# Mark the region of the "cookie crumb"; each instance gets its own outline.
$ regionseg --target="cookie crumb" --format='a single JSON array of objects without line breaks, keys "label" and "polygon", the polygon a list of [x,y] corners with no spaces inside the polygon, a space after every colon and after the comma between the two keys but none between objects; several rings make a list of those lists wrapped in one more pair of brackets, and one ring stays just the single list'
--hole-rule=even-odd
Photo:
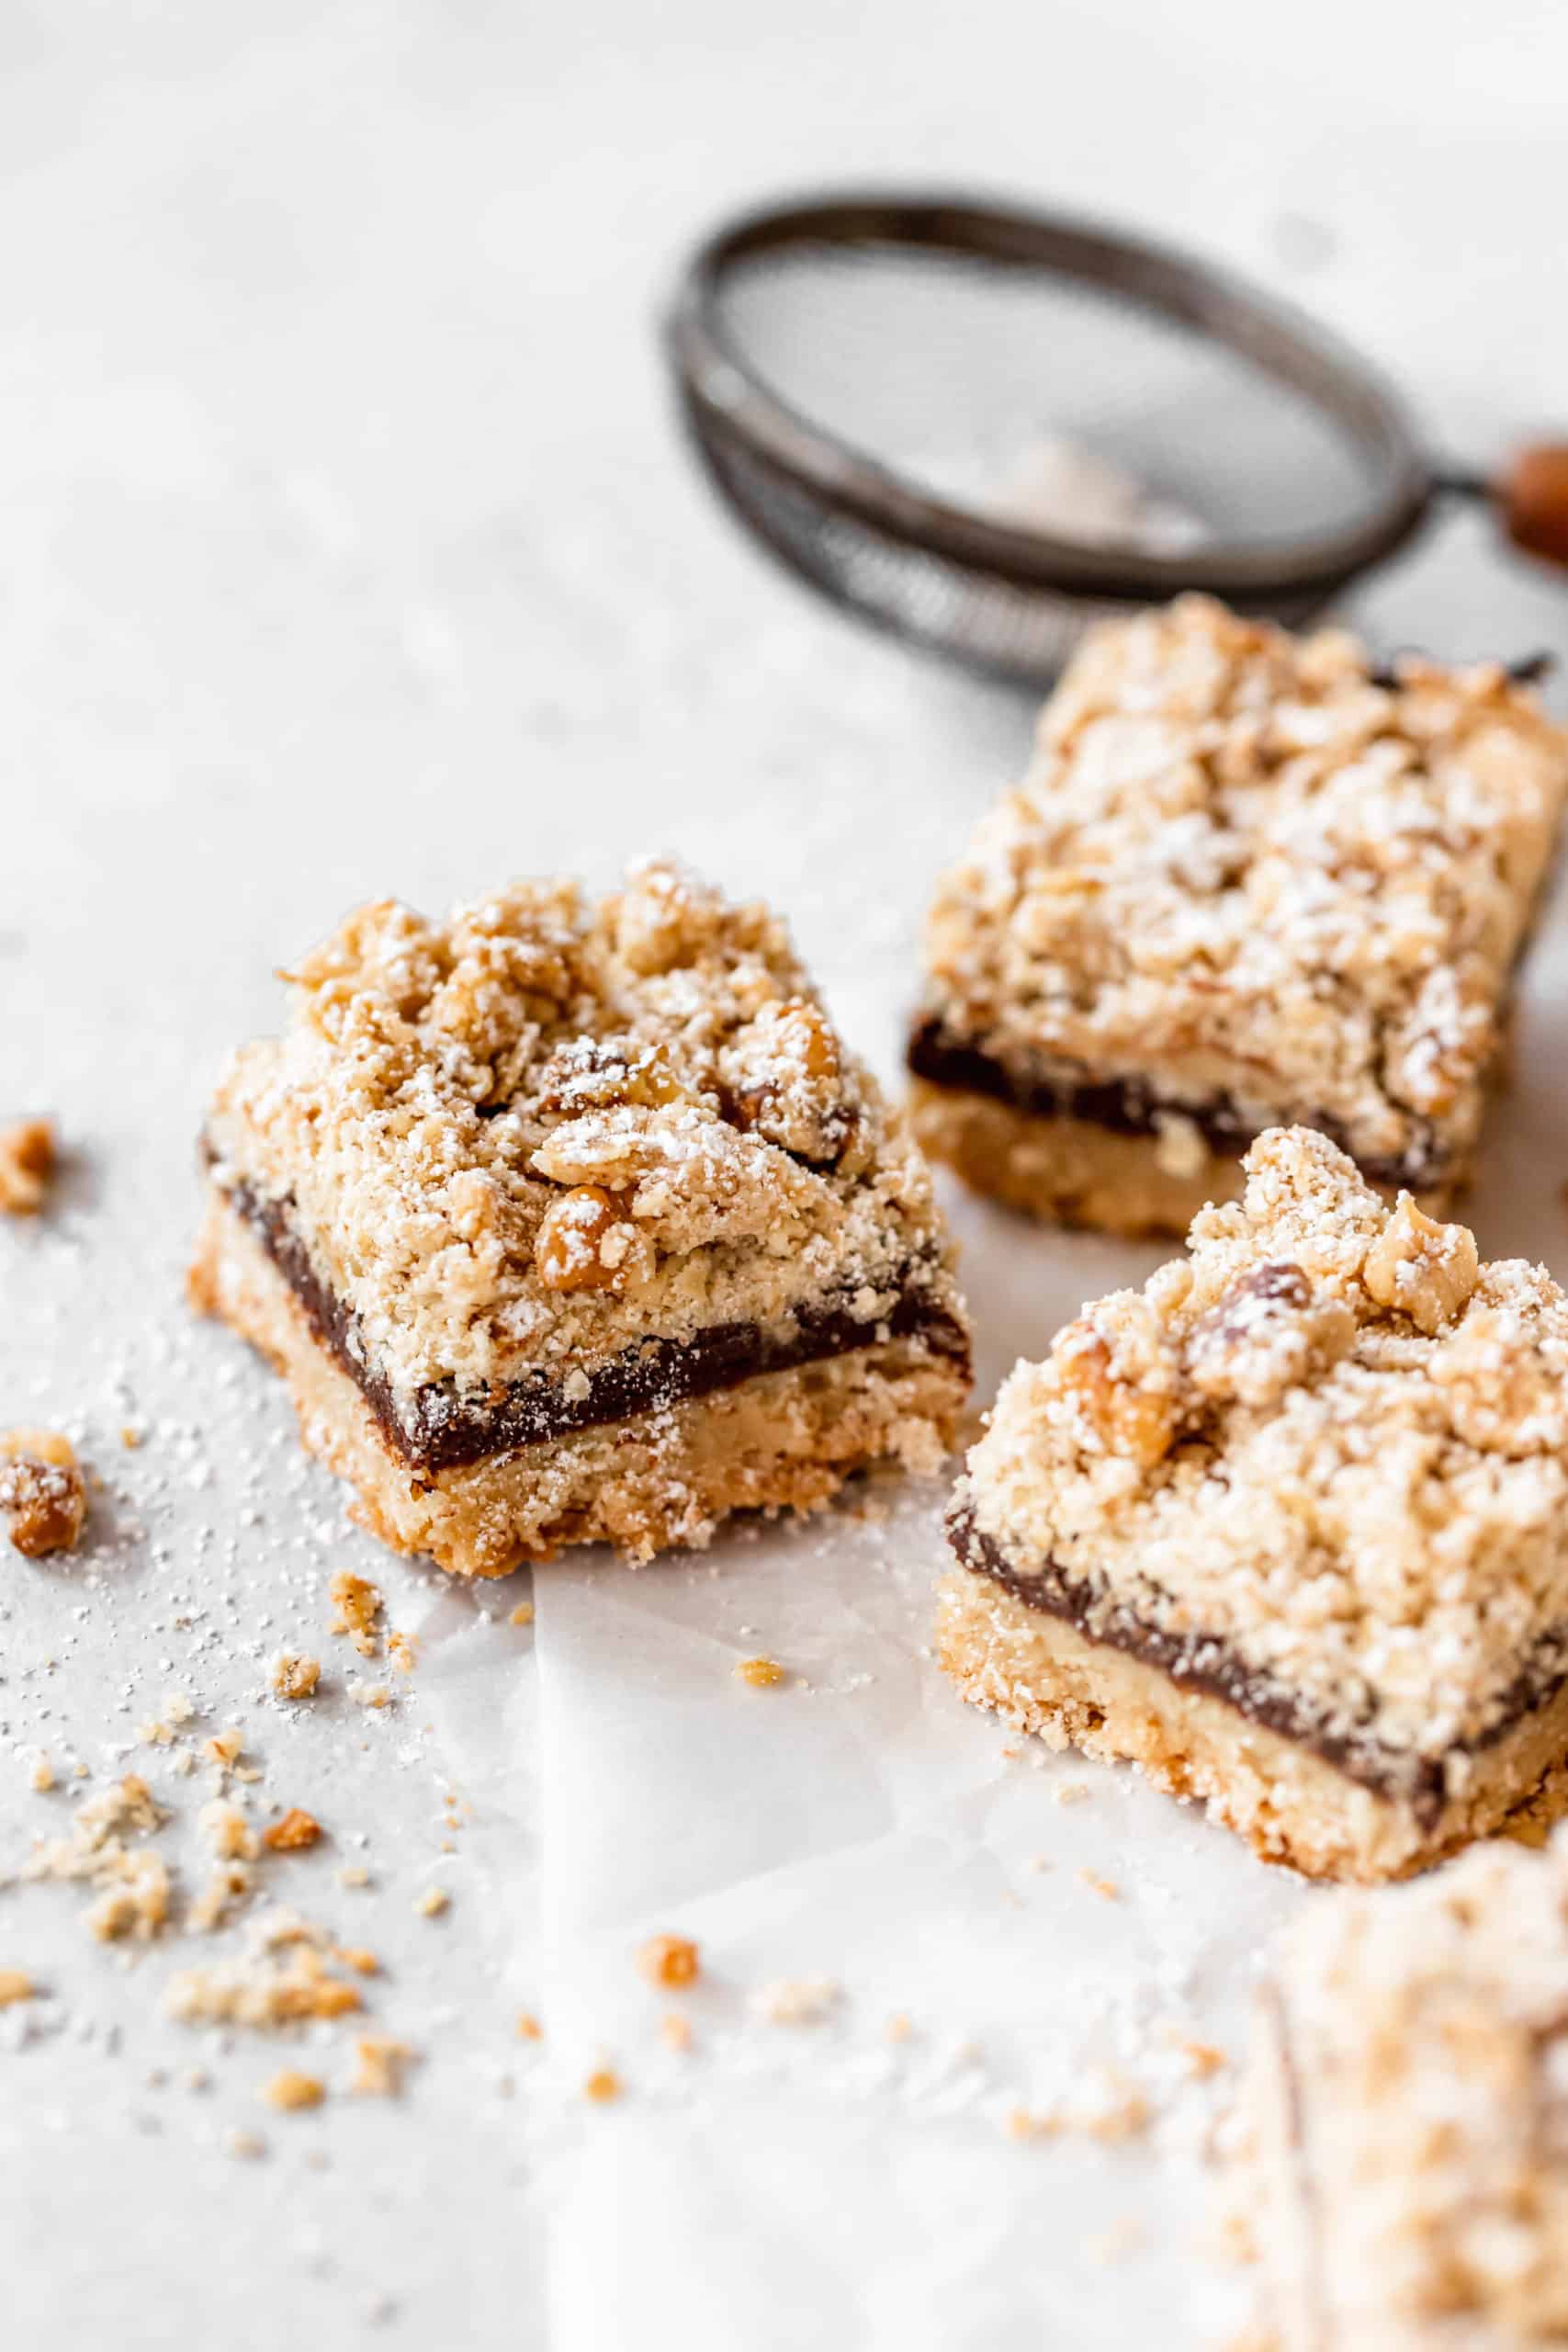
[{"label": "cookie crumb", "polygon": [[260,2096],[266,2104],[280,2111],[299,2111],[321,2106],[325,2098],[325,2086],[320,2078],[294,2069],[282,2069],[263,2086]]},{"label": "cookie crumb", "polygon": [[56,1169],[58,1156],[55,1129],[48,1118],[32,1117],[0,1126],[0,1212],[17,1216],[31,1216],[40,1211]]},{"label": "cookie crumb", "polygon": [[406,1676],[412,1673],[418,1658],[418,1641],[415,1635],[394,1629],[388,1634],[386,1645],[387,1653],[399,1672]]},{"label": "cookie crumb", "polygon": [[347,1864],[339,1870],[337,1876],[339,1885],[347,1890],[362,1890],[369,1887],[372,1883],[371,1873],[367,1867],[361,1864]]},{"label": "cookie crumb", "polygon": [[734,1670],[736,1677],[750,1687],[760,1689],[777,1686],[787,1679],[786,1670],[775,1661],[765,1657],[755,1657],[738,1663]]},{"label": "cookie crumb", "polygon": [[396,2098],[401,2095],[405,2073],[417,2055],[410,2045],[386,2036],[364,2036],[355,2043],[355,2069],[348,2086],[351,2093],[360,2096]]},{"label": "cookie crumb", "polygon": [[518,2013],[514,2030],[518,2038],[536,2042],[543,2040],[543,2028],[537,2017],[531,2012],[525,2010]]},{"label": "cookie crumb", "polygon": [[780,1979],[759,1989],[751,2004],[756,2014],[767,2022],[790,2026],[813,2025],[825,2021],[841,1999],[841,1986],[835,1979],[820,1976]]},{"label": "cookie crumb", "polygon": [[380,1963],[377,1955],[366,1947],[333,1947],[331,1957],[341,1964],[351,1968],[361,1975],[373,1976],[380,1973]]},{"label": "cookie crumb", "polygon": [[914,2030],[912,2022],[907,2013],[896,2012],[888,2018],[884,2029],[884,2039],[890,2043],[897,2044],[907,2042],[913,2038]]},{"label": "cookie crumb", "polygon": [[26,1972],[14,1968],[0,1968],[0,2008],[29,2000],[37,1996],[37,1988],[32,1979]]},{"label": "cookie crumb", "polygon": [[267,2143],[260,2134],[246,2130],[231,2129],[225,2133],[223,2143],[225,2153],[236,2160],[252,2161],[264,2157],[267,2151]]},{"label": "cookie crumb", "polygon": [[136,1424],[123,1424],[119,1431],[120,1443],[125,1450],[131,1451],[139,1449],[143,1442],[143,1432]]},{"label": "cookie crumb", "polygon": [[1205,2079],[1224,2069],[1230,2064],[1227,2053],[1217,2046],[1180,2034],[1175,2043],[1186,2062],[1190,2079]]},{"label": "cookie crumb", "polygon": [[201,1808],[197,1816],[197,1827],[214,1852],[221,1859],[251,1860],[256,1858],[258,1849],[255,1835],[244,1815],[238,1806],[224,1799],[214,1799]]},{"label": "cookie crumb", "polygon": [[45,1793],[56,1787],[56,1774],[54,1765],[46,1752],[39,1751],[34,1758],[29,1776],[29,1785],[35,1792]]},{"label": "cookie crumb", "polygon": [[525,1626],[534,1623],[536,1614],[535,1604],[531,1601],[525,1600],[517,1604],[509,1614],[508,1623],[519,1626]]},{"label": "cookie crumb", "polygon": [[377,1656],[379,1645],[376,1626],[383,1606],[381,1593],[374,1583],[345,1569],[336,1572],[328,1589],[333,1611],[329,1630],[347,1636],[360,1655],[368,1657]]},{"label": "cookie crumb", "polygon": [[680,2012],[667,2011],[660,2019],[660,2032],[661,2040],[666,2047],[678,2053],[689,2052],[693,2045],[693,2034],[689,2019]]},{"label": "cookie crumb", "polygon": [[1090,1793],[1089,1783],[1080,1780],[1055,1782],[1052,1792],[1055,1803],[1061,1806],[1084,1801]]},{"label": "cookie crumb", "polygon": [[415,1905],[416,1912],[426,1917],[433,1918],[440,1917],[449,1908],[451,1898],[447,1889],[439,1885],[431,1885],[418,1897]]},{"label": "cookie crumb", "polygon": [[594,2070],[587,2078],[583,2086],[583,2096],[591,2101],[604,2103],[616,2099],[623,2095],[624,2086],[618,2075],[610,2067],[603,2066]]},{"label": "cookie crumb", "polygon": [[19,1430],[0,1436],[0,1513],[9,1516],[11,1544],[24,1557],[34,1558],[75,1547],[87,1516],[86,1486],[73,1446],[64,1437],[53,1432]]},{"label": "cookie crumb", "polygon": [[284,1649],[272,1659],[268,1673],[269,1687],[274,1695],[290,1701],[303,1700],[316,1694],[320,1681],[321,1668],[318,1659],[303,1654]]},{"label": "cookie crumb", "polygon": [[653,1936],[639,1949],[636,1959],[639,1970],[651,1984],[667,1989],[682,1989],[694,1984],[699,1975],[699,1951],[696,1943],[688,1939],[669,1933]]},{"label": "cookie crumb", "polygon": [[1078,1871],[1077,1875],[1081,1883],[1107,1901],[1120,1901],[1122,1890],[1117,1883],[1086,1867]]},{"label": "cookie crumb", "polygon": [[307,1849],[316,1844],[322,1834],[321,1826],[314,1816],[300,1807],[288,1807],[280,1818],[263,1832],[263,1843],[272,1851],[289,1851]]}]

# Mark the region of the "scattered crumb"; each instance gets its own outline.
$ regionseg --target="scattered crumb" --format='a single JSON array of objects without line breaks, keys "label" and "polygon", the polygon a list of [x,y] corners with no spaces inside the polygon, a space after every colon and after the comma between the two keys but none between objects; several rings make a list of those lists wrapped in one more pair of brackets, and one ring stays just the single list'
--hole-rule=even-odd
[{"label": "scattered crumb", "polygon": [[751,1687],[759,1689],[777,1686],[787,1679],[786,1670],[775,1661],[764,1657],[755,1657],[739,1662],[734,1669],[736,1677]]},{"label": "scattered crumb", "polygon": [[72,1444],[55,1432],[17,1430],[0,1436],[0,1514],[9,1515],[11,1544],[26,1557],[34,1558],[75,1547],[87,1514],[86,1484]]},{"label": "scattered crumb", "polygon": [[543,2029],[538,2018],[528,2010],[519,2012],[516,2021],[515,2030],[517,2037],[531,2041],[540,2041],[543,2037]]},{"label": "scattered crumb", "polygon": [[692,2029],[688,2018],[679,2012],[668,2011],[661,2018],[660,2029],[661,2041],[671,2051],[682,2053],[689,2052],[693,2043]]},{"label": "scattered crumb", "polygon": [[90,1932],[103,1941],[129,1936],[147,1939],[160,1933],[169,1916],[171,1887],[170,1871],[160,1855],[128,1847],[127,1834],[147,1834],[161,1828],[166,1817],[141,1777],[132,1773],[77,1804],[67,1836],[44,1842],[21,1868],[21,1877],[84,1883],[98,1890],[99,1899],[85,1914]]},{"label": "scattered crumb", "polygon": [[1003,2129],[1015,2140],[1029,2141],[1067,2133],[1079,2134],[1110,2144],[1142,2134],[1153,2117],[1147,2099],[1136,2087],[1108,2075],[1105,2085],[1106,2097],[1096,2105],[1074,2109],[1059,2104],[1040,2111],[1015,2105],[1003,2119]]},{"label": "scattered crumb", "polygon": [[271,1662],[268,1672],[269,1688],[275,1696],[292,1701],[303,1700],[316,1693],[321,1669],[318,1660],[304,1654],[285,1650],[278,1653]]},{"label": "scattered crumb", "polygon": [[53,1123],[45,1117],[32,1117],[0,1126],[0,1212],[19,1216],[35,1215],[41,1209],[57,1164],[57,1146]]},{"label": "scattered crumb", "polygon": [[602,2103],[612,2101],[622,2096],[624,2087],[621,2079],[614,2070],[603,2065],[589,2075],[583,2086],[583,2097],[592,2101]]},{"label": "scattered crumb", "polygon": [[1142,2243],[1142,2231],[1137,2222],[1131,2216],[1122,2216],[1107,2229],[1086,2241],[1083,2251],[1088,2259],[1100,2266],[1109,2266],[1121,2260]]},{"label": "scattered crumb", "polygon": [[26,1972],[15,1968],[4,1967],[0,1969],[0,2008],[35,1998],[37,1988],[32,1979]]},{"label": "scattered crumb", "polygon": [[1087,1868],[1081,1868],[1077,1873],[1080,1882],[1105,1899],[1111,1901],[1120,1901],[1122,1889],[1117,1883]]},{"label": "scattered crumb", "polygon": [[1064,1805],[1078,1803],[1088,1798],[1091,1794],[1089,1783],[1080,1780],[1055,1782],[1052,1792],[1055,1803]]},{"label": "scattered crumb", "polygon": [[651,1937],[638,1951],[636,1962],[649,1983],[665,1989],[681,1989],[694,1984],[699,1974],[699,1952],[697,1945],[688,1939],[667,1933]]},{"label": "scattered crumb", "polygon": [[438,1885],[432,1885],[423,1892],[415,1904],[416,1911],[424,1917],[433,1918],[442,1915],[449,1908],[451,1898],[447,1889]]},{"label": "scattered crumb", "polygon": [[224,2136],[224,2152],[233,2158],[241,2160],[258,2160],[266,2154],[266,2143],[262,2136],[253,2132],[231,2128]]},{"label": "scattered crumb", "polygon": [[794,2026],[818,2024],[827,2018],[841,1999],[841,1987],[836,1980],[826,1977],[805,1977],[778,1980],[759,1989],[751,2000],[754,2012],[766,2022]]},{"label": "scattered crumb", "polygon": [[345,1889],[355,1890],[368,1888],[372,1883],[371,1874],[367,1868],[361,1864],[348,1864],[340,1869],[337,1874],[338,1884]]},{"label": "scattered crumb", "polygon": [[1191,2079],[1204,2079],[1225,2068],[1229,2063],[1227,2052],[1217,2046],[1179,2034],[1176,2039],[1176,2045],[1186,2061],[1189,2075]]},{"label": "scattered crumb", "polygon": [[299,1806],[289,1808],[263,1833],[263,1843],[272,1851],[290,1851],[313,1847],[322,1835],[321,1826],[314,1816]]},{"label": "scattered crumb", "polygon": [[213,1967],[186,1970],[172,1978],[165,1996],[166,2012],[180,2022],[241,2026],[263,2031],[309,2018],[330,2018],[362,2007],[359,1988],[331,1973],[320,1954],[320,1933],[291,1914],[282,1912],[257,1921],[246,1953]]},{"label": "scattered crumb", "polygon": [[186,1925],[192,1932],[213,1932],[226,1922],[231,1910],[253,1892],[254,1877],[248,1861],[237,1860],[227,1862],[211,1876],[206,1888],[191,1904],[186,1914]]},{"label": "scattered crumb", "polygon": [[325,2086],[320,2078],[293,2069],[283,2069],[262,2086],[260,2096],[266,2104],[280,2111],[295,2111],[312,2109],[321,2104],[325,2097]]},{"label": "scattered crumb", "polygon": [[508,1622],[513,1625],[525,1626],[534,1623],[536,1614],[535,1604],[531,1601],[525,1600],[518,1603],[509,1614]]},{"label": "scattered crumb", "polygon": [[332,1949],[331,1957],[341,1964],[349,1967],[361,1975],[371,1976],[379,1973],[380,1963],[376,1954],[365,1947],[337,1947]]},{"label": "scattered crumb", "polygon": [[367,1657],[378,1655],[378,1642],[376,1626],[383,1606],[379,1589],[369,1580],[342,1569],[333,1578],[328,1593],[334,1611],[329,1630],[347,1636],[361,1655]]},{"label": "scattered crumb", "polygon": [[389,1686],[383,1683],[371,1684],[351,1681],[348,1694],[355,1704],[374,1709],[383,1709],[390,1704],[392,1694]]},{"label": "scattered crumb", "polygon": [[364,2036],[355,2042],[355,2068],[348,2087],[355,2095],[392,2098],[400,2096],[406,2069],[414,2063],[416,2054],[410,2045],[385,2036]]},{"label": "scattered crumb", "polygon": [[56,1786],[56,1776],[54,1765],[47,1754],[41,1751],[35,1757],[30,1774],[30,1786],[36,1792],[41,1793],[50,1792]]},{"label": "scattered crumb", "polygon": [[197,1817],[198,1829],[215,1853],[222,1859],[251,1860],[256,1858],[258,1848],[254,1832],[243,1812],[233,1803],[219,1798],[202,1806]]},{"label": "scattered crumb", "polygon": [[897,2012],[890,2016],[884,2028],[884,2037],[888,2042],[897,2044],[906,2042],[913,2038],[914,2029],[911,2021],[907,2013]]},{"label": "scattered crumb", "polygon": [[126,1424],[121,1427],[119,1434],[122,1447],[126,1450],[138,1450],[143,1442],[143,1432],[133,1424]]}]

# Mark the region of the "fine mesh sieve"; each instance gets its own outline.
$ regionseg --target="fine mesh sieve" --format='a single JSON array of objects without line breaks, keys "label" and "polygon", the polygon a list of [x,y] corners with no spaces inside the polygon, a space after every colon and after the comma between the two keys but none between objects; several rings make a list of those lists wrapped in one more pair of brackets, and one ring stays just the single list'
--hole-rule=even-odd
[{"label": "fine mesh sieve", "polygon": [[[966,200],[860,195],[752,213],[721,229],[698,250],[680,284],[667,334],[683,411],[713,481],[754,535],[811,585],[870,621],[981,668],[1037,682],[1055,673],[1089,622],[1201,587],[1244,612],[1300,626],[1347,582],[1406,542],[1445,492],[1487,492],[1486,483],[1435,471],[1398,397],[1366,363],[1314,323],[1229,274],[1101,227]],[[1562,560],[1551,498],[1547,517],[1508,514],[1515,538]],[[1568,455],[1550,450],[1529,455],[1562,464],[1562,514],[1568,517]]]}]

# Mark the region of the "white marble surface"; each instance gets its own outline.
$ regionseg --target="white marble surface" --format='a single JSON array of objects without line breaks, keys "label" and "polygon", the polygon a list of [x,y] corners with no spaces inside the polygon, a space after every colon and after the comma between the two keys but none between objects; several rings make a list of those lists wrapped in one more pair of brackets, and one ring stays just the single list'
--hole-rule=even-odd
[{"label": "white marble surface", "polygon": [[[431,2346],[1001,2347],[1213,2342],[1236,2297],[1192,2252],[1203,2099],[1163,2090],[1147,2143],[1013,2145],[999,2117],[1104,2060],[1161,2083],[1166,2029],[1194,2022],[1231,2045],[1258,1938],[1302,1895],[1212,1831],[1114,1774],[1036,1765],[947,1698],[919,1651],[937,1539],[932,1498],[908,1496],[887,1522],[747,1534],[633,1583],[596,1561],[539,1575],[532,1632],[504,1623],[526,1580],[479,1598],[376,1555],[295,1444],[273,1384],[220,1333],[189,1325],[178,1288],[195,1209],[190,1136],[223,1047],[276,1016],[272,969],[368,894],[439,906],[516,871],[570,866],[605,879],[626,849],[663,846],[787,908],[847,1026],[890,1067],[924,890],[1026,739],[1027,707],[860,637],[762,567],[708,505],[672,435],[651,329],[659,295],[688,236],[739,196],[855,172],[976,179],[1148,220],[1295,292],[1403,377],[1443,444],[1480,458],[1568,409],[1559,239],[1565,19],[1548,5],[1268,12],[1230,4],[720,6],[112,8],[55,3],[0,14],[0,1103],[54,1110],[73,1154],[56,1216],[0,1238],[0,1422],[58,1419],[107,1481],[90,1550],[54,1569],[6,1566],[0,1601],[0,1860],[14,1861],[62,1804],[28,1788],[34,1747],[107,1773],[172,1686],[246,1729],[265,1799],[311,1805],[333,1840],[271,1881],[388,1961],[372,2007],[427,2053],[407,2101],[273,2120],[254,2101],[273,2052],[209,2047],[158,2016],[184,1941],[122,1967],[85,1939],[69,1890],[0,1893],[0,1963],[34,1968],[51,2000],[0,2018],[0,2245],[10,2347],[398,2342]],[[1568,934],[1546,934],[1524,1006],[1517,1079],[1473,1213],[1485,1246],[1567,1261],[1568,1114],[1560,1105]],[[1380,639],[1470,654],[1563,641],[1563,595],[1458,524],[1366,591],[1355,612]],[[1036,1238],[961,1207],[983,1385],[1146,1253]],[[394,1712],[349,1706],[322,1594],[335,1566],[370,1566],[424,1653]],[[710,1965],[689,2060],[663,2052],[627,1951],[653,1926],[697,1934]],[[331,1657],[337,1692],[292,1718],[257,1700],[261,1658],[296,1633]],[[800,1972],[843,1980],[836,2018],[795,2034],[749,2017],[759,1984]],[[729,1665],[769,1648],[802,1679],[779,1694],[738,1690]],[[144,1750],[192,1879],[191,1790]],[[589,2108],[577,2088],[603,2047],[629,2085],[618,2107]],[[1108,2265],[1094,2242],[1130,2218],[1139,2244]],[[536,2053],[511,2037],[525,2001],[549,2027]],[[264,2160],[222,2153],[234,2127],[265,2131]],[[340,2034],[300,2059],[343,2084]],[[432,1882],[454,1896],[439,1922],[413,1908]],[[360,1858],[377,1883],[348,1894],[334,1873]],[[470,1807],[446,1853],[445,1792]]]}]

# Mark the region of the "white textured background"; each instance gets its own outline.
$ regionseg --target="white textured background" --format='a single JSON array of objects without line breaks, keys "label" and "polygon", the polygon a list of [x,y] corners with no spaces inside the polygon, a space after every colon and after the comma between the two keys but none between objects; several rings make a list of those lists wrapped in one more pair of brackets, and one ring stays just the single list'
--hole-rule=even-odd
[{"label": "white textured background", "polygon": [[[392,1561],[374,1569],[425,1656],[393,1715],[368,1719],[334,1696],[290,1719],[255,1701],[260,1660],[288,1636],[322,1649],[329,1571],[373,1562],[259,1368],[184,1316],[177,1288],[195,1207],[190,1138],[223,1047],[276,1017],[271,969],[368,894],[438,907],[517,871],[572,866],[604,880],[626,850],[670,845],[728,885],[777,898],[853,1034],[889,1065],[926,886],[1025,742],[1026,706],[912,663],[801,600],[709,508],[672,436],[651,322],[685,241],[736,198],[854,174],[974,179],[1146,220],[1278,284],[1350,334],[1409,387],[1438,442],[1478,459],[1568,411],[1562,220],[1568,21],[1554,6],[1061,5],[519,7],[12,6],[0,28],[0,1110],[53,1109],[75,1155],[54,1219],[0,1238],[0,1422],[58,1418],[107,1479],[92,1550],[53,1569],[0,1557],[0,1862],[61,1817],[27,1782],[36,1746],[104,1773],[172,1686],[246,1729],[266,1799],[317,1809],[333,1845],[273,1871],[273,1885],[388,1959],[375,2012],[428,2053],[408,2101],[272,2120],[254,2099],[274,2053],[205,2046],[157,2020],[167,1951],[125,1969],[85,1939],[66,1890],[0,1893],[0,1963],[34,1969],[51,2000],[0,2019],[0,2262],[7,2349],[399,2341],[434,2347],[1014,2347],[1213,2342],[1236,2298],[1192,2253],[1203,2101],[1170,2095],[1146,2147],[1013,2146],[998,2120],[1111,2058],[1158,2088],[1168,2027],[1198,2020],[1232,2045],[1258,1932],[1301,1897],[1213,1833],[1113,1775],[1007,1758],[997,1729],[951,1704],[918,1651],[938,1544],[932,1499],[911,1496],[886,1524],[743,1537],[633,1585],[595,1565],[540,1575],[533,1634],[500,1622],[526,1582],[476,1601]],[[1568,953],[1548,934],[1522,1021],[1520,1076],[1473,1212],[1486,1247],[1564,1259],[1568,1125],[1556,1100]],[[1562,642],[1563,596],[1455,524],[1358,603],[1375,636],[1467,655]],[[1085,1297],[1148,1261],[1102,1243],[1038,1241],[964,1212],[984,1387]],[[629,1946],[668,1925],[698,1934],[711,1966],[690,2062],[659,2052]],[[799,1971],[843,1979],[839,2020],[796,2036],[747,2021],[749,1989]],[[741,1693],[728,1668],[762,1646],[811,1687]],[[585,2108],[576,2087],[603,2047],[631,2086],[618,2109]],[[221,2152],[230,2128],[262,2126],[272,2152],[252,2165]],[[537,2055],[509,2035],[525,2000],[550,2029]],[[1128,2221],[1140,2242],[1107,2265],[1093,2242]],[[433,1881],[455,1898],[437,1923],[412,1908]],[[333,2037],[298,2060],[344,2081]],[[473,1808],[444,1854],[444,1792]],[[361,1857],[377,1885],[345,1894],[334,1871]],[[1115,1905],[1078,1883],[1085,1863],[1122,1883]],[[1049,1803],[1061,1778],[1090,1781],[1084,1804]]]}]

